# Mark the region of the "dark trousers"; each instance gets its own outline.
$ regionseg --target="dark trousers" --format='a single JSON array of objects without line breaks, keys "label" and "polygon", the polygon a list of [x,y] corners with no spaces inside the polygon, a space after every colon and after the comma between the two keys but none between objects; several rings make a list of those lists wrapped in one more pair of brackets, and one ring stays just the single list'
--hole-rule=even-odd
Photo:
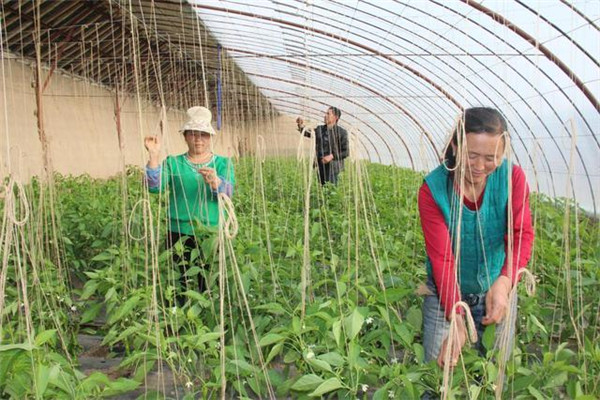
[{"label": "dark trousers", "polygon": [[[176,232],[168,232],[166,246],[168,250],[175,245],[178,241],[182,241],[183,249],[183,254],[179,254],[174,251],[172,255],[173,264],[178,266],[180,272],[180,276],[179,280],[181,289],[177,291],[176,299],[178,304],[181,306],[185,303],[185,299],[181,293],[188,290],[198,290],[200,294],[206,290],[206,281],[202,272],[208,270],[209,265],[205,264],[200,245],[201,241],[199,242],[195,237],[186,235]],[[185,276],[186,272],[193,266],[198,266],[203,270],[196,275],[197,280],[195,283],[193,277]],[[198,249],[198,257],[192,262],[191,258],[193,249]]]},{"label": "dark trousers", "polygon": [[335,166],[332,160],[332,162],[325,164],[318,162],[318,167],[319,177],[321,185],[324,185],[327,181],[333,184],[337,184],[339,171],[336,164]]}]

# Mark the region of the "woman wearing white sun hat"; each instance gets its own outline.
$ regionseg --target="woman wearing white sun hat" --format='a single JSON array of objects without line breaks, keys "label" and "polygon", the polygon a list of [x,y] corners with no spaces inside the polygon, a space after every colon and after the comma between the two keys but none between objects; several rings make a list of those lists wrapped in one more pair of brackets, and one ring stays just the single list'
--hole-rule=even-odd
[{"label": "woman wearing white sun hat", "polygon": [[[146,179],[150,193],[157,193],[168,190],[169,196],[167,248],[182,240],[184,248],[183,258],[174,253],[173,261],[180,266],[182,285],[189,287],[189,283],[185,279],[184,274],[190,266],[192,249],[199,248],[205,234],[197,231],[199,226],[216,227],[219,221],[218,196],[221,193],[231,197],[233,193],[234,181],[234,171],[231,159],[213,153],[211,141],[215,131],[211,125],[212,117],[211,111],[204,107],[193,107],[187,110],[188,119],[180,129],[188,147],[188,152],[175,156],[169,156],[160,164],[159,157],[161,146],[159,138],[155,136],[147,136],[144,142],[149,154],[149,160],[146,169]],[[202,272],[198,276],[198,289],[202,292],[207,288]]]}]

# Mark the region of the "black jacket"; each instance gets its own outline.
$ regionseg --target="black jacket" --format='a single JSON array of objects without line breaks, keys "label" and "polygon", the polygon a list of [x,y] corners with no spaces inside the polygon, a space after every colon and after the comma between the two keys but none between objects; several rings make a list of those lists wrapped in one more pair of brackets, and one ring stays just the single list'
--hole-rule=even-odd
[{"label": "black jacket", "polygon": [[[334,161],[342,161],[349,156],[349,151],[348,134],[346,130],[338,125],[335,125],[329,130],[326,125],[318,125],[315,129],[316,156],[319,163],[322,157],[332,154],[334,158]],[[304,134],[307,138],[311,136],[311,132],[305,129]]]}]

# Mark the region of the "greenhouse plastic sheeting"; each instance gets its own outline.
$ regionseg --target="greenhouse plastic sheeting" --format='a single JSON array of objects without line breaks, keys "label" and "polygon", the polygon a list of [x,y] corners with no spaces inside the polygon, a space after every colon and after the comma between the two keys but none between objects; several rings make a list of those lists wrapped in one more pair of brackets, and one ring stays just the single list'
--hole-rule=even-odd
[{"label": "greenhouse plastic sheeting", "polygon": [[508,118],[514,158],[526,171],[533,187],[552,196],[575,196],[582,206],[594,212],[599,204],[600,188],[599,137],[600,37],[598,24],[600,5],[597,1],[483,1],[246,1],[192,0],[192,4],[202,21],[223,47],[279,112],[293,116],[300,115],[319,120],[327,105],[335,105],[343,111],[343,123],[360,144],[361,156],[376,162],[404,166],[419,170],[429,170],[434,166],[461,109],[481,105],[496,107]]}]

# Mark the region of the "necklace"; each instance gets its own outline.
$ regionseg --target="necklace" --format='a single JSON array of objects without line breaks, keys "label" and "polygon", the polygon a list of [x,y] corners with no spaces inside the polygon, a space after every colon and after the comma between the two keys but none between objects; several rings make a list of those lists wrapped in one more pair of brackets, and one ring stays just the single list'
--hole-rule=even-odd
[{"label": "necklace", "polygon": [[196,171],[200,168],[208,166],[213,160],[214,158],[214,154],[211,154],[211,155],[208,161],[200,163],[195,163],[191,161],[189,157],[189,153],[186,153],[184,157],[185,160],[188,165],[189,166]]}]

